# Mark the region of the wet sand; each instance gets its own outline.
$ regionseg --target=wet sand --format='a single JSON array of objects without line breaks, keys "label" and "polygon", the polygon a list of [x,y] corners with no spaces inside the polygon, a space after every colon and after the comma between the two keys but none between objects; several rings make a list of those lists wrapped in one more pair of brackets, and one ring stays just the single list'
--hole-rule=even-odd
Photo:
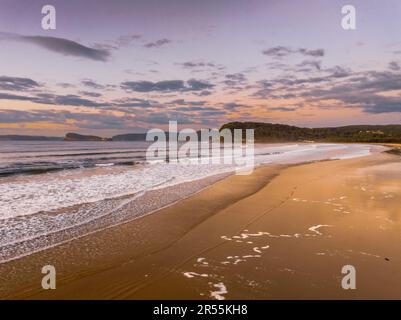
[{"label": "wet sand", "polygon": [[[396,155],[381,153],[359,158],[318,162],[294,166],[267,166],[258,168],[251,176],[231,176],[189,198],[155,213],[138,219],[5,264],[0,266],[1,286],[0,297],[7,298],[50,299],[307,299],[401,299],[401,206],[401,158]],[[57,290],[41,290],[41,267],[48,264],[55,265],[57,272]],[[356,268],[356,290],[341,289],[342,267],[350,264]]]}]

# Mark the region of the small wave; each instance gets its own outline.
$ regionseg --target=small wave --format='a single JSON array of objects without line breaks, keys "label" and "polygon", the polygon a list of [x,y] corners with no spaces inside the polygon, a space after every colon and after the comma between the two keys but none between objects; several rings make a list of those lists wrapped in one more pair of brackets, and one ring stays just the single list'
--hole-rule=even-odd
[{"label": "small wave", "polygon": [[101,164],[95,164],[96,167],[106,167],[113,166],[116,164],[112,163],[103,163]]}]

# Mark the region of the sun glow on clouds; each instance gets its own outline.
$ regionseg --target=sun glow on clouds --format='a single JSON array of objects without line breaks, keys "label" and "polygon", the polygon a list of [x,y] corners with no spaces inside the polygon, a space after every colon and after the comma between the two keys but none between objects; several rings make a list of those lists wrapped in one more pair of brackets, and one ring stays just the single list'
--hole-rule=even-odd
[{"label": "sun glow on clouds", "polygon": [[[34,18],[26,19],[15,14],[22,0],[16,0],[1,8],[4,19],[0,19],[0,45],[8,50],[0,50],[0,133],[22,133],[36,130],[42,134],[58,132],[63,135],[66,129],[102,135],[109,133],[123,133],[168,125],[168,120],[176,120],[184,127],[218,127],[226,121],[267,121],[312,126],[351,124],[355,122],[368,123],[399,123],[401,115],[401,50],[395,31],[401,29],[401,20],[384,19],[394,15],[395,0],[389,0],[393,5],[380,5],[372,1],[358,5],[356,9],[364,15],[364,21],[354,33],[347,33],[338,26],[342,3],[336,1],[316,4],[307,0],[298,15],[309,22],[299,29],[299,21],[293,17],[293,3],[281,2],[273,5],[267,1],[221,1],[216,12],[216,4],[179,1],[168,4],[161,0],[157,10],[143,1],[138,12],[138,2],[119,2],[113,9],[118,15],[102,15],[110,11],[111,2],[98,0],[99,11],[93,12],[80,4],[80,19],[76,20],[75,0],[67,7],[61,6],[64,22],[50,33],[42,31]],[[382,18],[379,26],[375,15],[377,11]],[[26,5],[27,16],[34,6]],[[107,21],[107,29],[101,26]]]}]

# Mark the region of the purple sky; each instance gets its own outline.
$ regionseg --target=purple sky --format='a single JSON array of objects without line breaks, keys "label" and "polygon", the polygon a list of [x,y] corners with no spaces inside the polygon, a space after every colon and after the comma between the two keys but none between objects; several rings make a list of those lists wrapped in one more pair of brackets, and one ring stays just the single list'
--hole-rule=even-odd
[{"label": "purple sky", "polygon": [[[396,0],[377,1],[371,0],[345,2],[334,0],[212,0],[74,1],[0,0],[0,134],[43,134],[62,135],[68,131],[106,135],[128,132],[143,131],[148,128],[165,127],[169,120],[177,120],[182,127],[217,127],[228,121],[262,121],[315,127],[362,123],[367,124],[400,123],[401,119],[401,2]],[[57,30],[41,29],[41,7],[47,4],[55,5],[57,14]],[[357,15],[357,30],[341,29],[341,9],[344,4],[354,4]]]}]

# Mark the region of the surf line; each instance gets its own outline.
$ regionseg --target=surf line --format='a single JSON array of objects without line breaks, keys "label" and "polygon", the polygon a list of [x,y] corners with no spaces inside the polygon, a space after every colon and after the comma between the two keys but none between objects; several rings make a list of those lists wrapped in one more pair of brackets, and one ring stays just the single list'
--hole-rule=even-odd
[{"label": "surf line", "polygon": [[246,175],[251,174],[254,168],[254,129],[237,129],[231,130],[227,128],[221,130],[217,129],[202,129],[198,132],[189,128],[178,130],[178,125],[176,121],[169,121],[169,128],[168,132],[157,128],[149,130],[146,135],[146,141],[153,142],[147,147],[146,154],[146,160],[151,163],[155,162],[159,162],[171,164],[177,163],[188,164],[216,164],[235,165],[235,172],[239,175]]}]

